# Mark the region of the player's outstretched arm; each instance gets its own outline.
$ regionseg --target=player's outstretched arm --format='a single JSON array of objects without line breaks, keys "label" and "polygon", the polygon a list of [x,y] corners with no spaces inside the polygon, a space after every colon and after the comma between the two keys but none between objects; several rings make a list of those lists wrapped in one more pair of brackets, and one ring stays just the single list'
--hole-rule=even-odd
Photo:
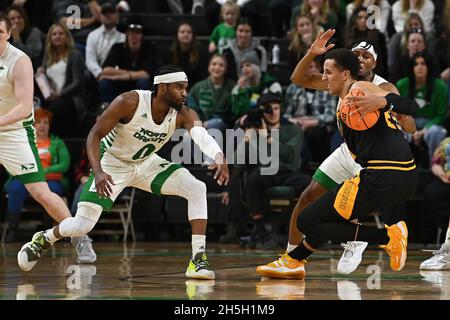
[{"label": "player's outstretched arm", "polygon": [[214,177],[219,185],[227,185],[229,181],[229,175],[228,166],[224,154],[219,146],[212,136],[211,137],[203,126],[200,119],[195,111],[184,106],[179,113],[181,117],[181,125],[188,130],[193,140],[199,147],[202,152],[210,158],[214,159],[215,163],[207,167],[211,170],[216,170]]},{"label": "player's outstretched arm", "polygon": [[109,175],[102,170],[100,160],[100,145],[101,139],[109,133],[119,122],[126,123],[130,121],[137,107],[139,99],[138,94],[134,91],[130,92],[124,93],[115,98],[107,109],[103,113],[90,131],[86,142],[87,154],[95,177],[96,189],[98,194],[103,197],[109,197],[112,193],[112,189],[111,187],[114,183],[110,175]]},{"label": "player's outstretched arm", "polygon": [[12,76],[15,89],[15,97],[17,101],[17,105],[7,113],[0,117],[0,127],[7,126],[24,119],[31,115],[33,108],[33,70],[31,62],[28,56],[22,56],[17,61],[12,72]]},{"label": "player's outstretched arm", "polygon": [[327,44],[328,40],[334,35],[335,31],[334,29],[329,29],[325,32],[320,32],[317,37],[303,58],[300,60],[291,76],[291,80],[295,85],[307,88],[319,90],[327,90],[327,81],[322,80],[322,76],[320,73],[308,74],[307,70],[308,70],[310,64],[312,63],[316,56],[321,55],[325,53],[329,50],[334,47],[334,44]]}]

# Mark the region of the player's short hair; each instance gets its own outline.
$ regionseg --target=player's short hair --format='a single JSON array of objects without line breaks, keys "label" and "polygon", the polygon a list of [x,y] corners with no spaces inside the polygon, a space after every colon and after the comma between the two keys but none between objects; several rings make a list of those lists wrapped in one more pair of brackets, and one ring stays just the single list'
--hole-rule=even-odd
[{"label": "player's short hair", "polygon": [[[183,72],[184,70],[180,67],[176,65],[168,64],[163,66],[162,66],[155,71],[154,76],[157,76],[172,73],[179,72]],[[157,94],[157,90],[158,84],[153,84],[152,87],[151,91],[153,92],[153,96],[156,96]]]},{"label": "player's short hair", "polygon": [[5,14],[7,13],[1,12],[0,13],[0,22],[5,22],[6,28],[8,33],[9,31],[10,33],[11,27],[11,22],[7,15]]},{"label": "player's short hair", "polygon": [[328,59],[334,60],[338,69],[342,71],[349,70],[351,75],[352,79],[357,79],[360,67],[358,58],[355,56],[351,50],[342,48],[338,48],[340,49],[335,49],[327,52],[325,56],[325,60]]}]

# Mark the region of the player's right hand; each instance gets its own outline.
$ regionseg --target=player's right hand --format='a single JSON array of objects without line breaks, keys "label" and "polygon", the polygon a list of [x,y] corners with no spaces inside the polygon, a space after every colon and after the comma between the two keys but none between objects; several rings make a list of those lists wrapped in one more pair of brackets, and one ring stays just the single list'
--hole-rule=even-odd
[{"label": "player's right hand", "polygon": [[322,31],[319,33],[315,40],[310,47],[311,48],[307,51],[310,53],[317,56],[318,55],[322,55],[335,46],[334,44],[328,44],[327,46],[327,43],[331,38],[334,34],[336,30],[334,29],[328,29],[328,30],[324,32]]},{"label": "player's right hand", "polygon": [[94,173],[95,179],[95,184],[97,193],[100,197],[105,198],[110,197],[112,194],[112,185],[115,185],[111,176],[103,171],[98,173]]}]

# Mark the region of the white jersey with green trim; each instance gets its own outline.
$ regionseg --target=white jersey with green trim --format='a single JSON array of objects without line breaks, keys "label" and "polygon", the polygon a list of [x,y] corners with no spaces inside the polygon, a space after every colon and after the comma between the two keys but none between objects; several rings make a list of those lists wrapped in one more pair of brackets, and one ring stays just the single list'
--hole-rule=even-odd
[{"label": "white jersey with green trim", "polygon": [[165,143],[169,141],[176,128],[176,118],[178,113],[175,109],[171,108],[162,123],[158,125],[152,120],[151,105],[151,98],[152,92],[147,90],[133,90],[139,95],[139,101],[135,112],[131,120],[127,124],[118,123],[101,141],[102,150],[109,153],[119,159],[125,161],[133,161],[131,162],[141,161],[147,158],[152,154],[158,151]]},{"label": "white jersey with green trim", "polygon": [[[10,111],[18,104],[15,96],[15,87],[12,75],[14,67],[19,58],[27,54],[8,43],[7,43],[5,51],[0,57],[0,115],[6,114]],[[19,129],[33,124],[33,107],[30,105],[30,115],[26,118],[9,125],[0,127],[0,131],[6,131]]]}]

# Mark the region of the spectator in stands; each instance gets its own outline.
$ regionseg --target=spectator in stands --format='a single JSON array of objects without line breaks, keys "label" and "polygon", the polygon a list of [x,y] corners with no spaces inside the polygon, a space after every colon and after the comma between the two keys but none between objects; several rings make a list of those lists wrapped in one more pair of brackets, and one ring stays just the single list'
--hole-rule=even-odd
[{"label": "spectator in stands", "polygon": [[210,53],[218,52],[220,55],[227,43],[227,39],[234,39],[236,36],[236,25],[240,15],[240,11],[239,7],[235,2],[227,1],[222,5],[220,14],[223,22],[216,26],[213,31],[210,37],[209,50]]},{"label": "spectator in stands", "polygon": [[110,103],[115,97],[124,92],[135,89],[150,90],[150,78],[156,67],[156,54],[154,48],[148,43],[144,41],[143,25],[135,23],[130,23],[127,28],[125,43],[117,43],[113,45],[103,65],[101,76],[99,78],[99,86],[100,98],[102,103]]},{"label": "spectator in stands", "polygon": [[[266,0],[240,0],[236,2],[240,8],[241,16],[244,16],[248,18],[250,24],[255,28],[254,30],[255,34],[262,35],[257,28],[260,24],[259,14],[263,12],[267,12],[268,10],[266,3]],[[204,0],[204,7],[206,18],[211,31],[219,24],[220,11],[223,4],[230,0]],[[266,23],[266,21],[261,21],[262,23]]]},{"label": "spectator in stands", "polygon": [[[416,13],[411,13],[405,21],[403,31],[395,33],[391,38],[388,45],[388,66],[390,71],[401,57],[402,49],[406,52],[407,44],[407,37],[413,29],[420,30],[424,31],[424,25],[422,20],[420,16]],[[428,54],[431,55],[437,51],[435,51],[436,45],[436,38],[433,32],[424,32],[425,38],[426,49]]]},{"label": "spectator in stands", "polygon": [[425,190],[424,195],[424,201],[427,206],[427,211],[431,216],[433,221],[437,227],[447,226],[445,233],[444,242],[439,250],[435,252],[433,257],[421,263],[420,269],[437,270],[448,270],[450,263],[450,138],[445,138],[435,151],[432,160],[432,165],[431,169],[435,177]]},{"label": "spectator in stands", "polygon": [[389,20],[390,16],[391,6],[387,0],[354,0],[346,5],[346,20],[349,22],[354,10],[361,7],[367,10],[371,6],[378,6],[381,10],[379,19],[375,19],[374,23],[375,23],[377,29],[383,34],[387,35],[387,27]]},{"label": "spectator in stands", "polygon": [[186,22],[181,22],[178,27],[176,36],[169,51],[163,57],[164,64],[171,64],[179,66],[184,70],[188,77],[189,81],[192,85],[203,79],[207,73],[207,61],[204,53],[201,51],[192,26]]},{"label": "spectator in stands", "polygon": [[378,55],[377,63],[381,68],[381,76],[385,77],[385,72],[387,72],[387,56],[386,39],[383,33],[381,33],[377,28],[371,29],[368,28],[368,17],[367,9],[362,6],[354,9],[346,28],[344,44],[346,48],[352,48],[354,44],[358,43],[361,41],[367,41],[373,44]]},{"label": "spectator in stands", "polygon": [[322,26],[324,30],[332,28],[336,28],[338,25],[338,19],[337,15],[331,7],[330,8],[329,0],[304,0],[301,6],[299,6],[293,9],[291,17],[291,26],[293,26],[296,18],[299,15],[305,16],[310,16],[314,24]]},{"label": "spectator in stands", "polygon": [[420,108],[414,117],[416,122],[417,130],[412,136],[412,140],[415,145],[419,147],[423,141],[428,148],[430,160],[433,153],[439,144],[445,137],[447,133],[442,125],[447,114],[448,92],[447,85],[440,79],[434,76],[431,71],[432,65],[429,57],[424,52],[417,52],[412,58],[408,70],[408,76],[398,81],[396,85],[399,91],[401,96],[408,96],[416,101]]},{"label": "spectator in stands", "polygon": [[0,11],[5,12],[8,7],[12,5],[22,7],[27,14],[29,21],[30,25],[37,27],[40,31],[46,34],[52,22],[52,6],[53,0],[2,0],[0,3]]},{"label": "spectator in stands", "polygon": [[[67,191],[67,181],[64,181],[64,174],[68,171],[70,164],[70,156],[67,148],[62,139],[57,136],[48,134],[52,117],[51,113],[43,108],[39,108],[34,112],[35,121],[34,125],[36,132],[37,151],[39,155],[48,185],[51,191],[61,196]],[[14,242],[16,238],[16,233],[20,220],[23,205],[29,194],[21,180],[11,177],[4,186],[8,195],[7,210],[8,233],[6,238],[6,242]]]},{"label": "spectator in stands", "polygon": [[289,66],[290,70],[294,70],[295,67],[300,60],[305,54],[309,47],[317,36],[324,29],[320,26],[314,24],[310,16],[305,16],[299,15],[296,19],[295,25],[291,33],[291,41],[288,48],[289,52]]},{"label": "spectator in stands", "polygon": [[258,39],[252,37],[252,27],[246,17],[241,17],[237,25],[236,34],[236,39],[228,40],[227,45],[223,50],[223,54],[226,58],[228,62],[228,68],[227,77],[235,81],[237,80],[241,69],[241,62],[243,55],[250,51],[256,52],[260,61],[260,67],[262,72],[267,72],[267,50],[260,44]]},{"label": "spectator in stands", "polygon": [[35,69],[39,63],[42,56],[42,34],[40,30],[34,27],[30,26],[30,24],[26,13],[22,6],[12,5],[6,11],[6,13],[11,22],[11,36],[9,40],[13,45],[27,54],[31,60]]},{"label": "spectator in stands", "polygon": [[[412,28],[406,35],[406,39],[405,46],[403,46],[401,51],[396,53],[397,57],[395,60],[395,64],[391,66],[390,71],[390,80],[393,84],[407,75],[407,71],[412,59],[413,55],[419,52],[423,52],[427,51],[425,37],[424,33],[422,29],[416,29]],[[436,67],[432,69],[437,70]]]},{"label": "spectator in stands", "polygon": [[415,13],[419,14],[422,19],[424,23],[424,32],[434,32],[434,21],[433,23],[435,7],[431,0],[397,0],[392,7],[392,20],[393,20],[396,32],[400,32],[403,31],[405,21],[410,13]]},{"label": "spectator in stands", "polygon": [[[330,153],[330,140],[332,136],[336,131],[336,106],[337,102],[336,98],[329,95],[327,91],[322,91],[303,88],[291,83],[287,88],[284,101],[285,110],[282,116],[300,127],[305,135],[306,145],[311,153],[312,160],[321,163]],[[322,73],[320,61],[316,60],[309,65],[309,74]]]},{"label": "spectator in stands", "polygon": [[86,50],[86,66],[95,79],[99,79],[102,74],[102,66],[111,49],[112,46],[117,43],[121,43],[125,42],[125,34],[116,29],[119,19],[119,13],[114,4],[110,2],[107,2],[102,5],[100,20],[102,24],[100,27],[92,31],[87,37]]},{"label": "spectator in stands", "polygon": [[220,55],[213,55],[210,59],[208,69],[209,74],[208,78],[196,83],[191,89],[188,96],[188,106],[195,109],[206,128],[215,128],[221,130],[232,127],[234,119],[231,110],[231,91],[235,85],[233,81],[225,78],[227,63],[226,59]]},{"label": "spectator in stands", "polygon": [[62,23],[56,23],[51,26],[47,35],[45,52],[41,67],[38,68],[37,73],[42,73],[46,75],[50,84],[51,90],[51,94],[45,101],[44,106],[52,112],[53,116],[51,131],[56,134],[62,137],[75,137],[78,133],[78,115],[81,115],[84,106],[81,91],[84,78],[84,63],[82,54],[75,48],[73,39],[68,29]]},{"label": "spectator in stands", "polygon": [[[93,31],[97,27],[100,20],[101,8],[100,4],[95,0],[59,0],[53,2],[52,14],[56,21],[64,25],[69,28],[77,48],[84,54],[85,47],[88,34]],[[79,11],[80,17],[76,16],[77,11],[68,10],[72,6],[76,6],[81,10]]]},{"label": "spectator in stands", "polygon": [[236,85],[234,87],[231,94],[231,99],[232,111],[235,117],[239,117],[252,108],[256,107],[257,100],[263,93],[272,93],[282,97],[282,88],[275,78],[267,73],[262,71],[260,66],[261,62],[255,51],[250,51],[245,54],[241,60],[241,73]]},{"label": "spectator in stands", "polygon": [[[272,249],[278,245],[270,235],[266,229],[264,223],[264,219],[266,212],[265,192],[271,187],[276,186],[289,186],[293,188],[298,197],[310,182],[310,177],[300,172],[301,164],[301,159],[300,155],[304,139],[303,134],[299,127],[289,122],[281,116],[281,99],[279,95],[268,93],[260,96],[258,100],[257,104],[265,109],[271,108],[272,113],[264,113],[258,127],[254,127],[253,123],[247,120],[250,115],[244,115],[239,122],[245,131],[245,139],[239,142],[237,148],[236,157],[245,153],[246,159],[253,158],[258,159],[256,166],[248,163],[243,165],[239,164],[236,158],[235,162],[242,172],[245,172],[246,180],[244,188],[251,218],[254,225],[253,239],[262,244],[263,248]],[[272,164],[263,164],[258,154],[259,143],[264,143],[264,141],[269,145],[273,143],[271,134],[274,129],[278,129],[279,137],[279,169],[277,173],[272,175],[263,174],[263,168]],[[230,196],[236,196],[232,192]]]}]

